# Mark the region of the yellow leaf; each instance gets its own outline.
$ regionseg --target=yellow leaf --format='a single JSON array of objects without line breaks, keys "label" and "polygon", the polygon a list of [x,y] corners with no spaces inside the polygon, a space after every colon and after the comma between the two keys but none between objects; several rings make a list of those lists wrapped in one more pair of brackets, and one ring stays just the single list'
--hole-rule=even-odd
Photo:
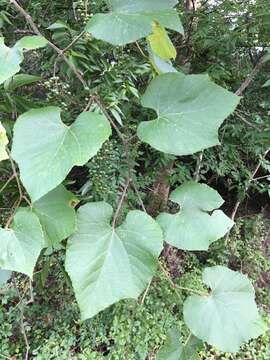
[{"label": "yellow leaf", "polygon": [[6,147],[8,143],[8,139],[7,137],[5,128],[2,125],[0,121],[0,161],[7,159],[8,159],[8,155],[6,151]]},{"label": "yellow leaf", "polygon": [[152,34],[147,37],[148,40],[152,51],[162,59],[165,60],[175,59],[177,54],[176,50],[167,33],[166,29],[156,22],[155,21],[152,25],[153,30]]}]

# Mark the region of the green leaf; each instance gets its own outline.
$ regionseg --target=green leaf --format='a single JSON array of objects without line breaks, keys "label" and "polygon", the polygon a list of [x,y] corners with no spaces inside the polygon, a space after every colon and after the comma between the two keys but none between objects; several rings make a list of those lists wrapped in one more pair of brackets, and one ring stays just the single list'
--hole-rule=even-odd
[{"label": "green leaf", "polygon": [[41,80],[41,77],[39,76],[30,75],[26,74],[17,74],[19,75],[15,75],[11,78],[5,81],[4,86],[5,90],[8,91],[13,91],[19,87],[31,84],[37,82]]},{"label": "green leaf", "polygon": [[108,2],[111,7],[111,12],[104,14],[97,14],[92,17],[87,24],[85,30],[92,34],[95,38],[103,40],[115,45],[124,45],[135,41],[148,35],[152,32],[152,23],[155,21],[159,22],[163,27],[183,33],[183,28],[179,18],[177,12],[173,7],[177,4],[177,0],[122,0],[110,0]]},{"label": "green leaf", "polygon": [[8,270],[4,270],[0,268],[0,287],[6,284],[7,281],[11,278],[12,272]]},{"label": "green leaf", "polygon": [[264,326],[258,312],[255,301],[255,293],[252,284],[246,276],[222,266],[213,266],[215,267],[206,268],[203,273],[203,281],[211,290],[209,296],[192,295],[184,302],[184,319],[187,325],[195,336],[225,352],[237,352],[241,344],[264,333]]},{"label": "green leaf", "polygon": [[75,232],[76,220],[76,213],[74,209],[74,204],[78,203],[75,197],[71,192],[67,191],[63,185],[59,185],[58,187],[51,191],[47,194],[37,201],[33,203],[33,209],[35,213],[38,217],[42,226],[47,246],[55,246]]},{"label": "green leaf", "polygon": [[180,249],[193,251],[196,250],[208,250],[210,244],[222,237],[230,230],[234,223],[231,219],[224,214],[221,210],[215,210],[210,216],[209,212],[220,207],[224,202],[218,192],[206,185],[193,182],[187,182],[172,192],[170,196],[170,200],[180,205],[180,211],[175,214],[171,214],[163,213],[158,216],[157,220],[163,229],[166,242]]},{"label": "green leaf", "polygon": [[16,73],[20,71],[20,64],[23,60],[23,56],[22,51],[14,47],[12,48],[5,46],[3,37],[0,37],[0,65],[1,63],[0,70],[0,84],[1,84],[9,78],[16,74]]},{"label": "green leaf", "polygon": [[16,43],[14,47],[10,48],[4,44],[4,38],[0,37],[0,85],[15,74],[20,71],[20,65],[24,58],[23,55],[23,49],[31,50],[43,47],[47,44],[47,40],[41,36],[25,36]]},{"label": "green leaf", "polygon": [[184,346],[180,340],[181,336],[180,330],[179,332],[177,328],[173,328],[168,331],[166,341],[160,349],[157,355],[156,360],[194,360],[198,359],[198,350],[202,349],[203,344],[202,341],[191,335],[188,339],[187,344],[186,342]]},{"label": "green leaf", "polygon": [[26,49],[24,50],[32,50],[44,47],[46,46],[48,42],[43,36],[34,35],[32,36],[26,36],[22,38],[15,44],[15,48],[16,48],[20,50]]},{"label": "green leaf", "polygon": [[64,21],[58,20],[52,24],[48,27],[46,28],[49,30],[54,30],[65,29],[69,29],[70,31],[70,28]]},{"label": "green leaf", "polygon": [[177,71],[172,65],[171,61],[167,61],[162,59],[155,54],[153,52],[150,48],[148,50],[151,63],[156,72],[159,74],[174,72],[178,72]]},{"label": "green leaf", "polygon": [[166,29],[162,26],[160,26],[157,22],[153,22],[153,33],[148,36],[147,38],[149,42],[150,48],[152,49],[153,53],[157,55],[160,59],[166,60],[175,59],[177,54],[176,50],[167,33]]},{"label": "green leaf", "polygon": [[270,85],[270,79],[269,79],[261,86],[264,87],[269,87]]},{"label": "green leaf", "polygon": [[166,340],[162,347],[160,349],[157,355],[156,360],[180,360],[180,358],[183,348],[183,346],[180,340],[181,336],[180,331],[179,332],[177,328],[173,328],[168,331]]},{"label": "green leaf", "polygon": [[34,268],[40,252],[45,245],[45,242],[41,225],[37,216],[32,213],[30,209],[21,208],[15,215],[12,226],[12,229],[6,229],[0,228],[0,266],[2,269],[20,272],[32,277]]},{"label": "green leaf", "polygon": [[12,152],[12,156],[19,166],[21,179],[32,200],[36,201],[53,189],[63,181],[74,165],[82,166],[92,157],[96,154],[101,147],[104,141],[108,139],[111,134],[111,128],[109,123],[105,117],[96,113],[86,112],[81,113],[73,124],[69,127],[64,124],[61,120],[60,113],[60,109],[56,107],[47,107],[28,111],[19,117],[16,122],[14,128],[14,134]]},{"label": "green leaf", "polygon": [[8,142],[8,137],[7,137],[5,128],[2,125],[0,121],[0,161],[5,160],[9,158],[6,149],[6,145],[7,147],[9,140]]},{"label": "green leaf", "polygon": [[208,75],[186,75],[179,73],[169,73],[160,75],[151,82],[142,99],[143,106],[156,110],[158,117],[154,120],[141,123],[138,128],[138,135],[141,140],[149,144],[156,149],[169,154],[178,155],[188,155],[209,147],[219,145],[218,134],[219,127],[227,116],[233,112],[240,100],[240,98],[210,81]]},{"label": "green leaf", "polygon": [[81,207],[78,212],[78,230],[68,241],[65,267],[72,281],[83,319],[91,318],[99,312],[121,299],[132,298],[136,299],[145,288],[154,275],[157,265],[157,260],[162,248],[163,243],[162,232],[159,226],[150,216],[143,212],[135,210],[129,212],[124,223],[117,228],[112,228],[110,221],[113,211],[112,207],[108,204],[103,202],[89,203]]}]

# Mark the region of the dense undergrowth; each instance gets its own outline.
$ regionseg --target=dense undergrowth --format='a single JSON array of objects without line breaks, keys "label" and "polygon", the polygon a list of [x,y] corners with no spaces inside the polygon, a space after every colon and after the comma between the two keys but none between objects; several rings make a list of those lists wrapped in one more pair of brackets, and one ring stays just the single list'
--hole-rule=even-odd
[{"label": "dense undergrowth", "polygon": [[[225,200],[224,211],[230,216],[237,201],[241,201],[236,224],[227,240],[222,239],[211,245],[209,252],[188,252],[169,249],[163,264],[168,277],[161,270],[138,301],[126,300],[112,306],[92,319],[82,322],[70,281],[64,270],[64,244],[53,250],[49,249],[41,255],[35,270],[31,300],[28,279],[21,275],[14,276],[0,291],[0,359],[23,359],[25,352],[25,337],[22,333],[23,327],[30,346],[30,359],[137,360],[154,360],[159,348],[164,343],[168,329],[176,324],[185,340],[189,334],[182,317],[182,305],[186,292],[180,293],[183,298],[179,304],[179,296],[169,279],[179,285],[200,288],[203,267],[221,264],[249,275],[256,290],[256,299],[262,316],[269,325],[270,302],[269,174],[270,160],[262,157],[270,145],[270,108],[269,87],[262,87],[270,76],[270,64],[266,63],[245,92],[245,96],[235,112],[222,125],[219,132],[221,145],[205,150],[198,165],[198,155],[178,157],[161,153],[142,143],[136,136],[137,122],[152,119],[152,112],[140,106],[140,97],[153,75],[153,68],[147,58],[147,47],[145,41],[123,47],[114,47],[84,34],[67,53],[68,58],[86,78],[93,93],[98,90],[115,121],[131,142],[129,159],[140,197],[154,217],[158,208],[173,210],[175,204],[168,204],[155,195],[161,176],[171,190],[188,180],[192,180],[197,171],[198,178],[217,190]],[[185,39],[174,33],[170,34],[178,53],[175,63],[177,70],[187,73],[208,73],[215,82],[232,91],[236,91],[269,46],[270,22],[270,11],[265,1],[225,1],[214,1],[212,5],[206,2],[196,11],[186,11],[182,2],[178,7],[186,32]],[[20,87],[0,90],[0,111],[1,121],[10,137],[16,117],[27,110],[46,104],[60,106],[63,110],[63,119],[67,125],[84,109],[98,110],[97,104],[90,101],[88,92],[82,89],[64,62],[49,47],[37,52],[26,53],[26,60],[22,65],[22,72],[40,76],[34,83]],[[128,172],[123,145],[115,135],[105,143],[99,153],[82,167],[73,169],[65,182],[66,186],[75,193],[80,203],[104,200],[116,206]],[[25,2],[26,8],[48,37],[60,47],[64,49],[79,32],[93,13],[106,11],[104,1],[38,1]],[[270,331],[244,345],[236,355],[221,353],[207,345],[200,351],[199,359],[270,360]],[[11,45],[24,34],[32,32],[6,0],[0,0],[0,32]],[[0,162],[0,221],[3,227],[19,194],[15,179],[5,185],[13,172],[9,162]],[[129,189],[122,213],[122,219],[129,209],[141,207],[134,190]],[[255,177],[250,181],[253,172],[260,160],[260,166]]]}]

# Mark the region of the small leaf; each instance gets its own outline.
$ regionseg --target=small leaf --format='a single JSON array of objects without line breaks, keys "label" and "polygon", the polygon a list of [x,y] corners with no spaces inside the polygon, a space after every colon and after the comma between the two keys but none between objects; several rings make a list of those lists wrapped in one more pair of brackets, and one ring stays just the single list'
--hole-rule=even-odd
[{"label": "small leaf", "polygon": [[7,281],[11,278],[12,272],[8,270],[4,270],[0,268],[0,287],[6,284]]},{"label": "small leaf", "polygon": [[211,215],[207,213],[219,207],[223,204],[223,200],[218,192],[206,185],[193,182],[187,182],[172,192],[170,196],[170,200],[180,204],[180,211],[175,214],[169,214],[163,213],[159,215],[157,220],[163,229],[166,242],[180,249],[193,251],[196,250],[208,250],[209,245],[213,242],[224,236],[235,223],[220,210],[215,210]]},{"label": "small leaf", "polygon": [[102,202],[89,203],[81,207],[78,212],[78,230],[68,241],[65,267],[72,281],[73,286],[83,319],[91,318],[101,311],[119,300],[129,298],[137,298],[149,283],[156,270],[158,257],[162,249],[163,240],[161,228],[150,216],[143,212],[135,210],[129,212],[124,223],[116,229],[110,225],[113,209],[109,204]]},{"label": "small leaf", "polygon": [[0,161],[8,159],[9,157],[6,150],[6,146],[8,145],[8,141],[9,142],[7,137],[5,128],[2,125],[0,121]]},{"label": "small leaf", "polygon": [[154,120],[140,123],[138,130],[138,137],[143,141],[149,144],[156,149],[169,154],[178,155],[188,155],[219,144],[218,135],[218,131],[219,127],[227,116],[233,112],[241,98],[210,81],[207,75],[186,75],[179,73],[168,73],[157,76],[149,85],[142,99],[142,106],[156,110],[158,117]]},{"label": "small leaf", "polygon": [[24,58],[23,55],[23,50],[30,50],[39,48],[43,47],[47,44],[47,40],[41,36],[25,36],[16,43],[14,47],[10,48],[4,44],[4,38],[0,37],[0,85],[15,74],[20,71],[20,65]]},{"label": "small leaf", "polygon": [[112,10],[112,11],[106,14],[97,14],[92,17],[87,24],[85,30],[90,33],[96,38],[106,41],[114,45],[124,45],[135,41],[148,35],[152,32],[152,25],[153,21],[159,22],[163,27],[183,33],[183,28],[179,18],[177,12],[173,7],[177,4],[178,0],[136,0],[136,2],[133,0],[109,0],[108,2]]},{"label": "small leaf", "polygon": [[160,59],[166,60],[175,59],[177,54],[176,50],[167,33],[166,29],[155,21],[154,21],[152,27],[153,25],[153,33],[148,36],[147,38],[149,42],[150,48],[152,49],[153,53],[157,55]]},{"label": "small leaf", "polygon": [[265,328],[259,315],[255,301],[255,293],[252,284],[246,276],[222,266],[213,266],[215,267],[206,268],[203,273],[203,281],[211,290],[209,296],[192,295],[184,302],[184,318],[185,322],[195,336],[224,352],[238,352],[240,345],[252,338],[256,338],[264,332]]},{"label": "small leaf", "polygon": [[153,52],[150,48],[148,50],[151,63],[153,67],[157,73],[158,74],[168,73],[173,72],[177,72],[177,71],[172,65],[171,61],[166,61],[162,59],[155,54]]},{"label": "small leaf", "polygon": [[187,344],[186,342],[184,346],[181,341],[181,335],[177,328],[173,328],[168,331],[167,338],[164,344],[160,349],[157,355],[156,360],[194,360],[198,359],[198,351],[202,348],[203,344],[202,341],[191,335],[188,339]]},{"label": "small leaf", "polygon": [[24,50],[32,50],[44,47],[46,46],[48,42],[43,36],[34,35],[32,36],[26,36],[22,38],[15,44],[15,48],[16,48],[20,50],[26,49]]},{"label": "small leaf", "polygon": [[1,63],[0,70],[0,84],[1,84],[9,78],[16,74],[16,73],[20,71],[20,64],[23,60],[23,56],[22,51],[14,47],[12,48],[7,47],[4,43],[4,38],[0,36],[0,65]]},{"label": "small leaf", "polygon": [[73,124],[69,127],[61,122],[60,109],[56,107],[44,107],[46,108],[34,109],[29,111],[20,116],[17,120],[14,127],[14,134],[12,150],[12,156],[19,166],[21,179],[32,200],[36,201],[60,184],[75,165],[82,166],[92,157],[96,154],[101,147],[104,141],[108,139],[111,134],[111,128],[109,123],[105,117],[96,113],[86,112],[81,113]]},{"label": "small leaf", "polygon": [[180,340],[181,336],[181,335],[177,328],[173,328],[168,331],[168,332],[166,340],[162,347],[160,349],[157,355],[156,360],[180,360],[180,358],[183,348],[183,346]]},{"label": "small leaf", "polygon": [[20,272],[25,274],[32,278],[34,268],[40,252],[45,245],[45,242],[41,225],[37,216],[32,213],[30,209],[21,208],[16,212],[11,229],[6,229],[0,228],[0,266],[2,269]]},{"label": "small leaf", "polygon": [[269,79],[261,86],[264,87],[269,87],[270,85],[270,79]]},{"label": "small leaf", "polygon": [[47,194],[37,201],[33,203],[33,209],[35,213],[38,217],[42,226],[47,246],[55,246],[68,237],[75,231],[76,219],[76,214],[74,209],[72,206],[73,202],[76,200],[74,195],[71,192],[67,191],[63,185],[59,185],[58,187],[51,191]]},{"label": "small leaf", "polygon": [[13,91],[19,87],[31,84],[37,82],[41,80],[41,77],[39,76],[30,75],[26,74],[17,74],[19,75],[15,75],[11,78],[5,81],[4,86],[5,90],[8,91]]},{"label": "small leaf", "polygon": [[53,30],[66,29],[70,29],[70,28],[64,21],[58,20],[52,24],[48,27],[46,28],[49,30]]}]

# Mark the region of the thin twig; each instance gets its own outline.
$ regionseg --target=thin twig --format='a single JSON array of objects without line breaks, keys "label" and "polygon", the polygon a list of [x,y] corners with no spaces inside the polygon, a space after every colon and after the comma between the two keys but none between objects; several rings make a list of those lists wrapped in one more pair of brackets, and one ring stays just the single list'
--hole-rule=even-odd
[{"label": "thin twig", "polygon": [[107,110],[105,105],[103,101],[98,94],[95,94],[94,96],[94,100],[100,108],[112,126],[115,130],[118,136],[124,144],[125,142],[126,144],[126,139],[125,139],[115,123],[112,117]]},{"label": "thin twig", "polygon": [[11,156],[11,154],[9,150],[10,149],[6,149],[6,151],[8,155],[11,165],[14,176],[15,176],[18,189],[20,197],[21,200],[23,197],[23,192],[21,187],[19,178],[17,173],[15,164]]},{"label": "thin twig", "polygon": [[[76,76],[77,78],[82,84],[85,89],[88,89],[88,87],[82,76],[78,71],[73,63],[69,61],[69,59],[65,56],[64,51],[59,48],[53,43],[47,39],[46,39],[50,47],[57,52],[59,56],[61,56],[66,63],[72,70]],[[40,31],[37,26],[34,22],[30,14],[27,13],[19,4],[16,0],[9,0],[11,5],[15,5],[14,6],[18,11],[25,19],[28,23],[36,35],[42,36],[44,37],[42,33]]]},{"label": "thin twig", "polygon": [[140,204],[143,210],[143,211],[147,213],[145,206],[142,199],[140,195],[137,187],[134,181],[132,179],[132,186],[136,194]]},{"label": "thin twig", "polygon": [[116,225],[116,222],[118,217],[123,204],[124,198],[125,200],[126,193],[130,184],[130,178],[128,178],[128,179],[123,190],[118,206],[114,215],[114,217],[112,223],[112,228],[114,229]]},{"label": "thin twig", "polygon": [[22,298],[19,290],[16,283],[16,281],[13,277],[13,281],[18,297],[19,297],[20,307],[19,305],[20,313],[20,320],[21,330],[24,340],[26,348],[25,359],[26,360],[28,360],[29,356],[30,347],[26,331],[24,323],[24,309],[23,298]]},{"label": "thin twig", "polygon": [[143,294],[142,298],[140,302],[140,305],[143,305],[145,301],[147,295],[149,291],[152,281],[153,280],[151,280],[148,285],[144,293]]},{"label": "thin twig", "polygon": [[171,278],[167,271],[166,270],[163,266],[159,260],[159,265],[164,274],[171,285],[176,292],[179,298],[180,297],[182,301],[182,299],[181,295],[178,293],[176,289],[177,289],[193,293],[194,294],[202,296],[207,296],[209,295],[205,292],[204,292],[197,290],[186,287],[184,287],[174,283]]},{"label": "thin twig", "polygon": [[260,132],[262,130],[259,128],[258,127],[247,120],[237,111],[235,113],[238,118],[240,119],[249,126],[255,129]]},{"label": "thin twig", "polygon": [[0,194],[1,194],[11,181],[15,178],[15,174],[13,173],[3,186],[2,186],[0,190]]},{"label": "thin twig", "polygon": [[[245,188],[245,193],[248,191],[252,181],[253,181],[257,173],[261,166],[262,162],[266,157],[267,155],[270,151],[270,149],[268,149],[264,154],[262,158],[258,163],[255,168],[251,175],[250,179],[249,179]],[[236,203],[231,216],[231,219],[234,221],[236,215],[238,210],[241,203],[240,201],[236,201],[238,202]],[[226,241],[228,237],[229,232],[227,235]]]},{"label": "thin twig", "polygon": [[62,51],[62,53],[64,53],[70,49],[85,33],[85,31],[83,31],[73,39],[69,45],[65,47]]},{"label": "thin twig", "polygon": [[235,93],[236,95],[241,96],[246,89],[255,78],[257,74],[261,69],[263,66],[265,62],[265,55],[263,55],[259,60],[251,72],[244,81]]},{"label": "thin twig", "polygon": [[194,181],[198,182],[200,178],[200,172],[202,164],[203,159],[203,155],[204,153],[205,152],[201,151],[197,159],[196,169],[194,175]]}]

